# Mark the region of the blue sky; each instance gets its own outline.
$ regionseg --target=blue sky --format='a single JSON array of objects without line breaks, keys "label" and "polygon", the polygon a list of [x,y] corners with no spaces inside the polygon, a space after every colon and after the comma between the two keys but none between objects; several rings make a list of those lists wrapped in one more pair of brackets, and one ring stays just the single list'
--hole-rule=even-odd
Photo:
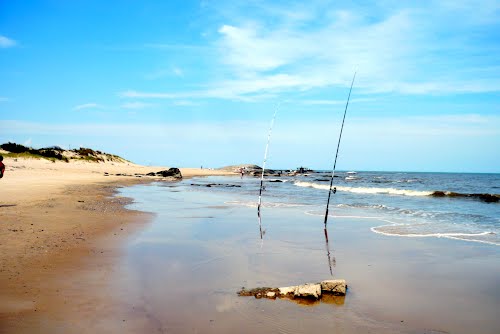
[{"label": "blue sky", "polygon": [[352,74],[357,71],[338,161],[338,169],[373,170],[500,172],[500,3],[496,1],[349,1],[246,1],[244,5],[231,1],[72,1],[52,0],[48,1],[0,1],[0,142],[13,141],[32,146],[89,147],[121,155],[137,163],[172,166],[213,167],[239,163],[262,163],[268,128],[275,109],[280,106],[272,136],[268,166],[272,168],[293,168],[303,165],[319,169],[330,169]]}]

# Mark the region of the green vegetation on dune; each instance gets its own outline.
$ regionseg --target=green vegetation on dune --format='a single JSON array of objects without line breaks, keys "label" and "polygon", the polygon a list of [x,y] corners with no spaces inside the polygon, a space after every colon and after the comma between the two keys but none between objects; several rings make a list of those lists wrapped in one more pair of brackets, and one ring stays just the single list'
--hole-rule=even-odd
[{"label": "green vegetation on dune", "polygon": [[4,144],[0,145],[2,149],[8,152],[4,154],[5,157],[20,158],[45,159],[55,162],[56,160],[67,162],[71,160],[81,160],[89,162],[94,162],[96,163],[110,161],[121,163],[131,162],[116,155],[106,153],[82,147],[78,149],[69,150],[65,150],[57,146],[38,149],[34,149],[26,146],[9,142]]}]

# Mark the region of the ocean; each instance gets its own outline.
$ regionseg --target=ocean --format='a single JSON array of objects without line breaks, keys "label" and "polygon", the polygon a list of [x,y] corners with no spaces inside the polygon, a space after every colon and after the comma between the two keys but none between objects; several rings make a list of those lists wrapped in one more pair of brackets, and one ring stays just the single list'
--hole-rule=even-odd
[{"label": "ocean", "polygon": [[[397,237],[433,238],[445,238],[456,239],[472,242],[500,245],[500,202],[492,202],[500,197],[500,174],[438,173],[396,172],[361,172],[355,173],[337,172],[333,185],[337,192],[331,196],[329,226],[335,226],[335,217],[368,219],[373,221],[372,232]],[[265,190],[263,194],[262,214],[265,221],[266,211],[276,207],[301,207],[304,214],[316,216],[322,221],[325,210],[331,172],[316,172],[302,176],[273,178],[269,177],[265,179]],[[197,191],[232,193],[237,198],[227,203],[231,205],[256,206],[260,180],[257,178],[209,177],[184,181]]]}]

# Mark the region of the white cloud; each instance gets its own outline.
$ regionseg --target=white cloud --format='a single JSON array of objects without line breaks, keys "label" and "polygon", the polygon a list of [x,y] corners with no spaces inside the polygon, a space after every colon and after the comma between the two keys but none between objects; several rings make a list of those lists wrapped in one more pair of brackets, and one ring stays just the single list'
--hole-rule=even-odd
[{"label": "white cloud", "polygon": [[[167,44],[146,44],[147,48],[183,50],[202,55],[204,63],[210,63],[217,71],[212,80],[197,83],[199,88],[184,90],[131,91],[119,93],[121,97],[152,99],[201,99],[210,98],[251,101],[314,89],[349,86],[353,71],[358,70],[355,88],[362,94],[390,93],[419,95],[430,94],[458,94],[500,92],[500,64],[497,56],[500,52],[500,46],[494,32],[500,30],[500,2],[493,0],[485,0],[479,9],[476,2],[468,0],[457,1],[453,0],[418,2],[414,3],[390,1],[368,3],[361,5],[320,0],[308,2],[288,2],[284,5],[275,5],[268,2],[222,3],[209,4],[205,6],[221,17],[210,21],[212,32],[205,37],[206,43],[202,46]],[[175,67],[170,70],[181,78],[185,73],[179,68]],[[165,76],[169,71],[161,71],[151,77]]]},{"label": "white cloud", "polygon": [[500,51],[500,47],[491,32],[500,26],[498,2],[488,0],[480,14],[471,9],[477,7],[476,3],[468,1],[425,2],[414,4],[388,2],[378,3],[367,8],[355,7],[341,8],[342,4],[319,1],[306,6],[300,3],[293,3],[282,6],[259,3],[231,6],[220,10],[225,11],[224,20],[217,29],[218,34],[212,45],[218,53],[212,60],[217,67],[219,75],[217,80],[204,83],[205,88],[179,93],[173,91],[155,92],[125,92],[122,96],[147,98],[186,99],[214,98],[251,101],[261,96],[275,96],[279,94],[335,86],[348,86],[354,70],[359,71],[355,86],[361,93],[444,94],[496,92],[500,91],[500,67],[496,56]]},{"label": "white cloud", "polygon": [[13,47],[17,45],[17,43],[16,41],[5,36],[0,35],[0,48],[9,48]]},{"label": "white cloud", "polygon": [[73,106],[73,110],[78,111],[86,109],[101,109],[105,108],[101,105],[94,103],[87,103],[85,104],[78,105],[74,107]]}]

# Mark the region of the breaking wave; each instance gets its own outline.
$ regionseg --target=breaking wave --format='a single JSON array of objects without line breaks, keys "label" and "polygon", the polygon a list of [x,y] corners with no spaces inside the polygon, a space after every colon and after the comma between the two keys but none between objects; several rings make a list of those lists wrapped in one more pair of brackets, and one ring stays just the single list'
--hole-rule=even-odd
[{"label": "breaking wave", "polygon": [[[461,193],[449,191],[431,191],[411,190],[392,188],[368,187],[356,187],[336,186],[337,191],[365,194],[383,194],[409,196],[430,196],[435,197],[458,198],[469,198],[478,200],[489,203],[496,203],[500,202],[500,194],[476,193]],[[329,190],[329,185],[311,182],[298,181],[293,184],[299,187],[305,187],[325,190]]]},{"label": "breaking wave", "polygon": [[[426,191],[408,190],[392,188],[363,187],[354,187],[336,186],[337,191],[342,191],[354,193],[369,194],[390,194],[394,195],[415,196],[428,196],[432,195],[433,191]],[[302,187],[306,187],[325,190],[329,190],[329,185],[310,182],[305,182],[299,181],[294,183],[297,186]]]}]

